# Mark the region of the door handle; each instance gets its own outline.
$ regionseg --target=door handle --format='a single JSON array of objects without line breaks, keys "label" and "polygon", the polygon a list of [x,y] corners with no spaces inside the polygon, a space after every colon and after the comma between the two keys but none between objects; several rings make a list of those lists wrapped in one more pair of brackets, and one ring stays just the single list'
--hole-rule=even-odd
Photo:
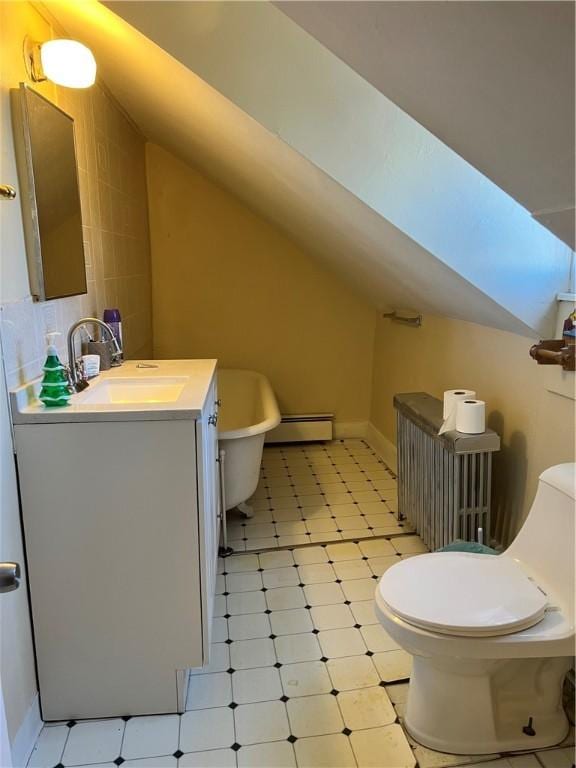
[{"label": "door handle", "polygon": [[2,562],[0,565],[0,592],[7,592],[12,591],[18,588],[20,583],[21,572],[20,565],[14,562]]}]

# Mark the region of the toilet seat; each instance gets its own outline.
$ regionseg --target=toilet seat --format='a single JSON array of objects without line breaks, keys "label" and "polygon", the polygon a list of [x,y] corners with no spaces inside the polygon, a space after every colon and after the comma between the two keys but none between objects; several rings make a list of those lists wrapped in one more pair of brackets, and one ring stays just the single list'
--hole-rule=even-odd
[{"label": "toilet seat", "polygon": [[385,572],[378,587],[381,598],[395,615],[408,623],[425,630],[456,636],[485,637],[509,634],[529,628],[543,619],[548,602],[547,596],[527,575],[516,561],[504,555],[492,556],[453,552],[420,555],[400,562]]}]

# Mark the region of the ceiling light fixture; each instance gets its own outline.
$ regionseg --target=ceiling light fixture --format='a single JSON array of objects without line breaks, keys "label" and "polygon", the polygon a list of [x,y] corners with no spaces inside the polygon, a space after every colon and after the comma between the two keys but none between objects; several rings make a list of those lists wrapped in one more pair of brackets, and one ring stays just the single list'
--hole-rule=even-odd
[{"label": "ceiling light fixture", "polygon": [[90,49],[78,41],[67,39],[55,39],[40,43],[26,37],[24,41],[24,56],[29,76],[34,83],[49,80],[59,85],[71,88],[87,88],[94,84],[96,77],[96,62]]}]

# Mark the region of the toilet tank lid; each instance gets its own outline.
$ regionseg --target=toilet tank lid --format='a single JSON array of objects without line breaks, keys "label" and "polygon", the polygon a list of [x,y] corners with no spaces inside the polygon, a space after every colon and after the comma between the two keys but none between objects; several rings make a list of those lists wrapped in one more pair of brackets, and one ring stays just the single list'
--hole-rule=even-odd
[{"label": "toilet tank lid", "polygon": [[540,481],[550,486],[555,488],[573,499],[576,499],[576,463],[565,463],[551,467],[540,474]]}]

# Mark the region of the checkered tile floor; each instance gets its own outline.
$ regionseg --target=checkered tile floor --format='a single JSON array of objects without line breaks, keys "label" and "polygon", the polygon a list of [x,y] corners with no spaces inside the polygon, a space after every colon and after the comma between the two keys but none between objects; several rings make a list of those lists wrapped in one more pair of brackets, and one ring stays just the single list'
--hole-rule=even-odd
[{"label": "checkered tile floor", "polygon": [[257,491],[248,503],[255,509],[254,518],[246,519],[235,509],[228,513],[229,545],[237,552],[374,537],[401,535],[410,530],[408,524],[399,522],[395,513],[397,509],[396,479],[393,473],[362,440],[343,440],[325,444],[308,444],[265,448],[260,481]]},{"label": "checkered tile floor", "polygon": [[390,565],[422,548],[414,535],[387,540],[383,538],[236,555],[220,562],[211,666],[191,673],[185,714],[51,724],[43,729],[28,766],[32,768],[87,766],[94,768],[261,768],[433,768],[463,765],[490,768],[573,768],[573,733],[561,747],[530,755],[467,757],[437,753],[417,745],[407,736],[401,724],[412,660],[381,628],[373,612],[373,595],[378,578]]}]

